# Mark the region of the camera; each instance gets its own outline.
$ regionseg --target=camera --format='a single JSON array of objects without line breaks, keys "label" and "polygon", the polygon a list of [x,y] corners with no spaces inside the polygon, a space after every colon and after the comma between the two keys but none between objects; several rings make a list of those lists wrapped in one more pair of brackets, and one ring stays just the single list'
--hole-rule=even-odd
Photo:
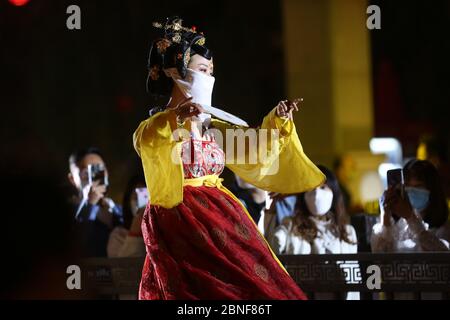
[{"label": "camera", "polygon": [[91,165],[88,165],[88,183],[91,184],[95,181],[99,181],[99,184],[102,185],[108,186],[108,179],[105,166],[100,164],[95,164]]}]

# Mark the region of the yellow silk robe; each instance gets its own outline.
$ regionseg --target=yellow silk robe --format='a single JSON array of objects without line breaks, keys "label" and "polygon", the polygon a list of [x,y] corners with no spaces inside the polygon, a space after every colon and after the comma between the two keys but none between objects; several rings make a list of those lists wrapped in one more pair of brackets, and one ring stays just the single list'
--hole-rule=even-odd
[{"label": "yellow silk robe", "polygon": [[[273,149],[272,156],[266,157],[264,161],[258,161],[254,164],[245,163],[241,164],[235,159],[226,162],[226,166],[244,180],[264,190],[287,194],[291,194],[309,191],[325,182],[325,176],[310,160],[305,154],[297,134],[294,122],[276,115],[276,109],[273,109],[264,119],[260,129],[279,129],[279,136]],[[156,114],[141,123],[133,135],[134,146],[142,161],[147,186],[150,196],[150,204],[168,208],[175,207],[183,201],[184,174],[181,159],[181,141],[176,141],[173,136],[173,132],[177,127],[176,117],[173,111],[167,110]],[[215,119],[211,120],[212,127],[224,132],[223,137],[226,137],[225,129],[246,129]],[[276,174],[266,174],[275,163],[278,167]],[[172,161],[173,157],[177,158],[177,161]]]}]

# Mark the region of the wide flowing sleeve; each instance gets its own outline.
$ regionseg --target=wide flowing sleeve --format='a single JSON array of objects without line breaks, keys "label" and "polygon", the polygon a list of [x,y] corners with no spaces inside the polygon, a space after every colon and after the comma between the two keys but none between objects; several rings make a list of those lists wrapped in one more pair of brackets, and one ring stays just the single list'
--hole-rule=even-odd
[{"label": "wide flowing sleeve", "polygon": [[171,111],[166,111],[157,113],[141,123],[134,133],[133,138],[134,148],[141,158],[147,187],[149,192],[151,204],[161,206],[165,208],[171,208],[182,202],[183,198],[183,170],[180,156],[181,152],[181,142],[175,140],[172,133],[177,127],[175,114]]},{"label": "wide flowing sleeve", "polygon": [[[304,152],[293,121],[276,115],[276,107],[264,119],[260,129],[245,129],[230,125],[225,122],[217,120],[213,121],[212,125],[222,133],[224,149],[226,153],[226,166],[245,181],[263,190],[288,194],[294,194],[308,191],[313,189],[325,182],[325,176],[311,161]],[[242,157],[235,147],[231,157],[229,147],[230,137],[228,128],[245,136],[250,137],[249,130],[256,131],[258,143],[247,143]]]}]

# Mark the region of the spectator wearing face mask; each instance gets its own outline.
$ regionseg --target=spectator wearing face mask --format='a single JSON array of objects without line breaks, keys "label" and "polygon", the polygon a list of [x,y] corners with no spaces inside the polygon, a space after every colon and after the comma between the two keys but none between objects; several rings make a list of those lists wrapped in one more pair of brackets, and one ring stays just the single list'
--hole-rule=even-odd
[{"label": "spectator wearing face mask", "polygon": [[354,228],[347,223],[348,218],[344,209],[342,197],[337,181],[334,175],[330,170],[323,166],[318,166],[321,171],[326,175],[327,179],[326,183],[311,191],[304,193],[298,195],[294,216],[284,220],[280,226],[276,228],[271,240],[272,246],[277,254],[294,254],[357,253],[357,243],[356,234]]},{"label": "spectator wearing face mask", "polygon": [[[297,199],[293,216],[283,220],[281,225],[277,227],[272,235],[268,235],[269,241],[276,254],[344,254],[357,253],[357,241],[355,229],[348,222],[348,217],[346,213],[341,192],[336,177],[328,168],[319,165],[318,168],[326,175],[326,182],[322,185],[311,191],[297,195]],[[332,294],[315,294],[315,299],[338,299]],[[348,299],[359,299],[359,293],[355,292],[349,292],[346,297]],[[275,208],[274,202],[271,209]]]},{"label": "spectator wearing face mask", "polygon": [[381,200],[381,222],[374,226],[371,240],[373,252],[412,252],[435,251],[449,251],[450,227],[448,220],[448,208],[443,188],[436,169],[428,160],[411,160],[403,168],[405,197],[401,197],[401,186],[391,187],[385,191]]},{"label": "spectator wearing face mask", "polygon": [[113,200],[107,197],[108,181],[108,171],[101,153],[97,148],[91,147],[74,152],[69,159],[69,165],[70,171],[67,178],[76,190],[75,196],[71,199],[74,207],[74,217],[76,221],[76,226],[79,233],[81,250],[85,256],[92,257],[103,257],[107,256],[107,244],[111,230],[116,226],[123,223],[122,213],[122,209],[115,204]]},{"label": "spectator wearing face mask", "polygon": [[123,226],[118,226],[111,232],[107,246],[108,257],[144,257],[146,253],[145,245],[143,239],[141,228],[142,219],[145,209],[145,205],[138,195],[138,192],[146,191],[144,176],[139,175],[131,178],[125,191],[122,205],[123,207]]}]

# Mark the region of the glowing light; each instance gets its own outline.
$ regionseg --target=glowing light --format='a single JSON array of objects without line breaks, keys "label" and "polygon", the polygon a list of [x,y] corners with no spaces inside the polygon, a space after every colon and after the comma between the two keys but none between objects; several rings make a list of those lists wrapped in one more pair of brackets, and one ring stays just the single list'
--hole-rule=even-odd
[{"label": "glowing light", "polygon": [[417,149],[417,154],[416,156],[418,160],[427,160],[428,157],[426,145],[424,143],[420,143]]},{"label": "glowing light", "polygon": [[391,152],[397,150],[400,146],[400,144],[398,140],[394,138],[372,138],[370,141],[370,150],[375,154],[386,153]]},{"label": "glowing light", "polygon": [[361,199],[362,203],[366,203],[375,201],[382,195],[384,188],[382,179],[380,179],[380,174],[375,171],[369,171],[362,176],[359,187],[360,191]]},{"label": "glowing light", "polygon": [[401,164],[403,159],[402,151],[402,147],[400,143],[397,139],[393,138],[372,138],[370,141],[370,149],[373,154],[386,154],[388,162],[396,164]]},{"label": "glowing light", "polygon": [[26,5],[29,1],[30,0],[9,0],[10,3],[15,6],[22,6]]}]

